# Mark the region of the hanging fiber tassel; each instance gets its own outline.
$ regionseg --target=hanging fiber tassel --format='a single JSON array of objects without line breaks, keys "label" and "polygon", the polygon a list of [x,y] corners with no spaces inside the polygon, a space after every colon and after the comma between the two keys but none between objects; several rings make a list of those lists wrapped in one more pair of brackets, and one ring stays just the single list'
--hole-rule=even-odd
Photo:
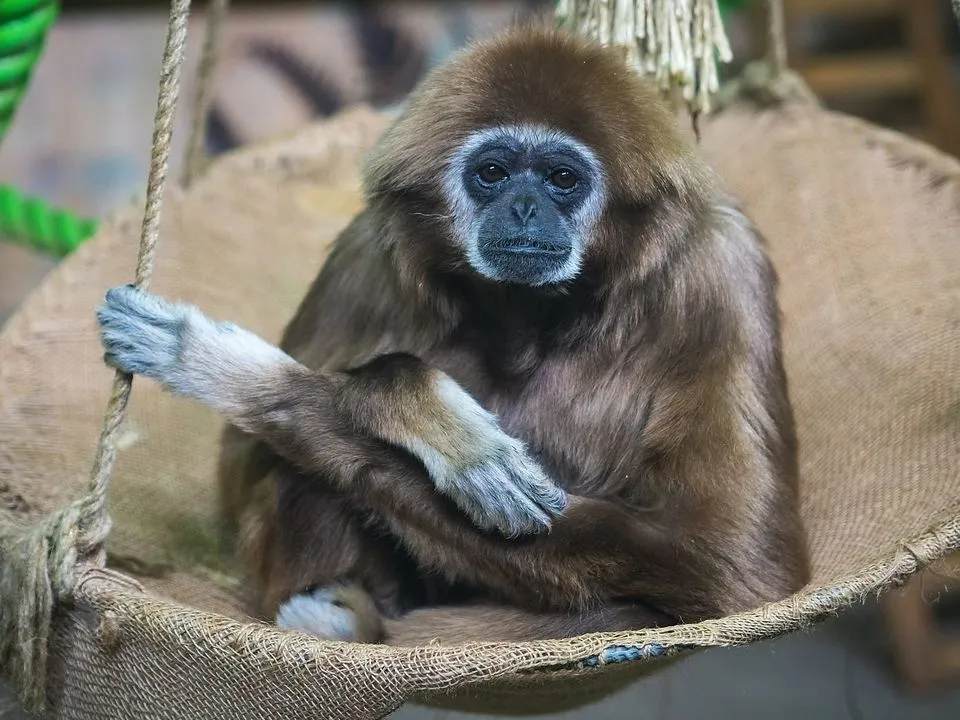
[{"label": "hanging fiber tassel", "polygon": [[651,76],[666,95],[678,91],[693,115],[709,111],[711,96],[720,88],[717,61],[730,62],[732,54],[723,26],[717,0],[558,0],[555,13],[561,25],[579,34],[597,39],[601,44],[624,48],[629,64],[645,75]]}]

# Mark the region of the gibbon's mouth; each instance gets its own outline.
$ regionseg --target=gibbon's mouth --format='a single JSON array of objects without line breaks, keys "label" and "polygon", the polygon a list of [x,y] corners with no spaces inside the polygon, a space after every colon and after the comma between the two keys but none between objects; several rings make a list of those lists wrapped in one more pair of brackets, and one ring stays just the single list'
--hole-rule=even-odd
[{"label": "gibbon's mouth", "polygon": [[523,237],[517,237],[495,242],[488,245],[489,250],[521,255],[560,256],[568,255],[571,249],[569,245],[545,242]]},{"label": "gibbon's mouth", "polygon": [[566,270],[573,249],[571,245],[520,237],[504,239],[482,244],[479,248],[479,263],[476,267],[486,277],[497,280],[533,286],[538,286],[568,279]]}]

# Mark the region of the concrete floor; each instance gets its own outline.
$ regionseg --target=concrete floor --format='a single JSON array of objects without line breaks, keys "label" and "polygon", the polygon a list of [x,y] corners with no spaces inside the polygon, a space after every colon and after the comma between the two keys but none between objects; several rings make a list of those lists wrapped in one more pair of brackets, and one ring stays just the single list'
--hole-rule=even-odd
[{"label": "concrete floor", "polygon": [[[882,624],[873,601],[809,631],[742,648],[709,651],[696,654],[596,705],[573,712],[544,716],[556,719],[590,718],[594,720],[654,719],[661,720],[740,720],[747,718],[786,720],[942,720],[960,717],[960,685],[935,694],[913,697],[899,691],[889,663]],[[406,706],[392,715],[390,720],[479,720],[485,716]],[[4,720],[27,720],[16,710],[4,712],[7,702],[0,690],[0,717]],[[955,616],[950,625],[953,630],[960,626]]]}]

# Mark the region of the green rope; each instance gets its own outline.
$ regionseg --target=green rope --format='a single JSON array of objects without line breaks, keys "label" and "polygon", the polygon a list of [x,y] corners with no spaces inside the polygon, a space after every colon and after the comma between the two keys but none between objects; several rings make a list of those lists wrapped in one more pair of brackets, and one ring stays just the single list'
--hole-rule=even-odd
[{"label": "green rope", "polygon": [[42,51],[46,35],[59,13],[59,3],[54,0],[0,0],[0,136],[5,135]]},{"label": "green rope", "polygon": [[[42,53],[47,33],[59,15],[60,5],[59,0],[0,0],[0,141],[5,137]],[[67,211],[53,207],[38,199],[25,196],[15,188],[0,184],[0,236],[7,240],[58,258],[65,257],[96,231],[96,221],[78,217]]]},{"label": "green rope", "polygon": [[80,218],[66,211],[53,207],[39,199],[25,196],[15,188],[0,184],[0,234],[11,240],[56,258],[62,258],[69,254],[96,231],[97,224],[96,220]]},{"label": "green rope", "polygon": [[[60,0],[0,0],[0,141],[5,137],[42,53],[47,33],[59,15]],[[51,206],[40,199],[26,196],[14,187],[0,184],[0,238],[25,246],[58,259],[70,254],[96,231],[98,221],[79,217],[69,211]],[[720,0],[719,4],[723,15],[747,4],[751,0]]]}]

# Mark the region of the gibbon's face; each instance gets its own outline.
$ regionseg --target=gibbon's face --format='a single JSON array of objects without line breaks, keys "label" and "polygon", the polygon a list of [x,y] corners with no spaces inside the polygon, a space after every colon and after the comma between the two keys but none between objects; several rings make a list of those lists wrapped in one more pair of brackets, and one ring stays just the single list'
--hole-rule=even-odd
[{"label": "gibbon's face", "polygon": [[565,133],[537,124],[487,128],[474,132],[453,156],[444,178],[444,190],[454,215],[455,229],[470,264],[479,273],[490,280],[536,286],[563,282],[576,277],[580,270],[583,253],[594,225],[603,210],[605,195],[605,179],[602,165],[593,151]]}]

